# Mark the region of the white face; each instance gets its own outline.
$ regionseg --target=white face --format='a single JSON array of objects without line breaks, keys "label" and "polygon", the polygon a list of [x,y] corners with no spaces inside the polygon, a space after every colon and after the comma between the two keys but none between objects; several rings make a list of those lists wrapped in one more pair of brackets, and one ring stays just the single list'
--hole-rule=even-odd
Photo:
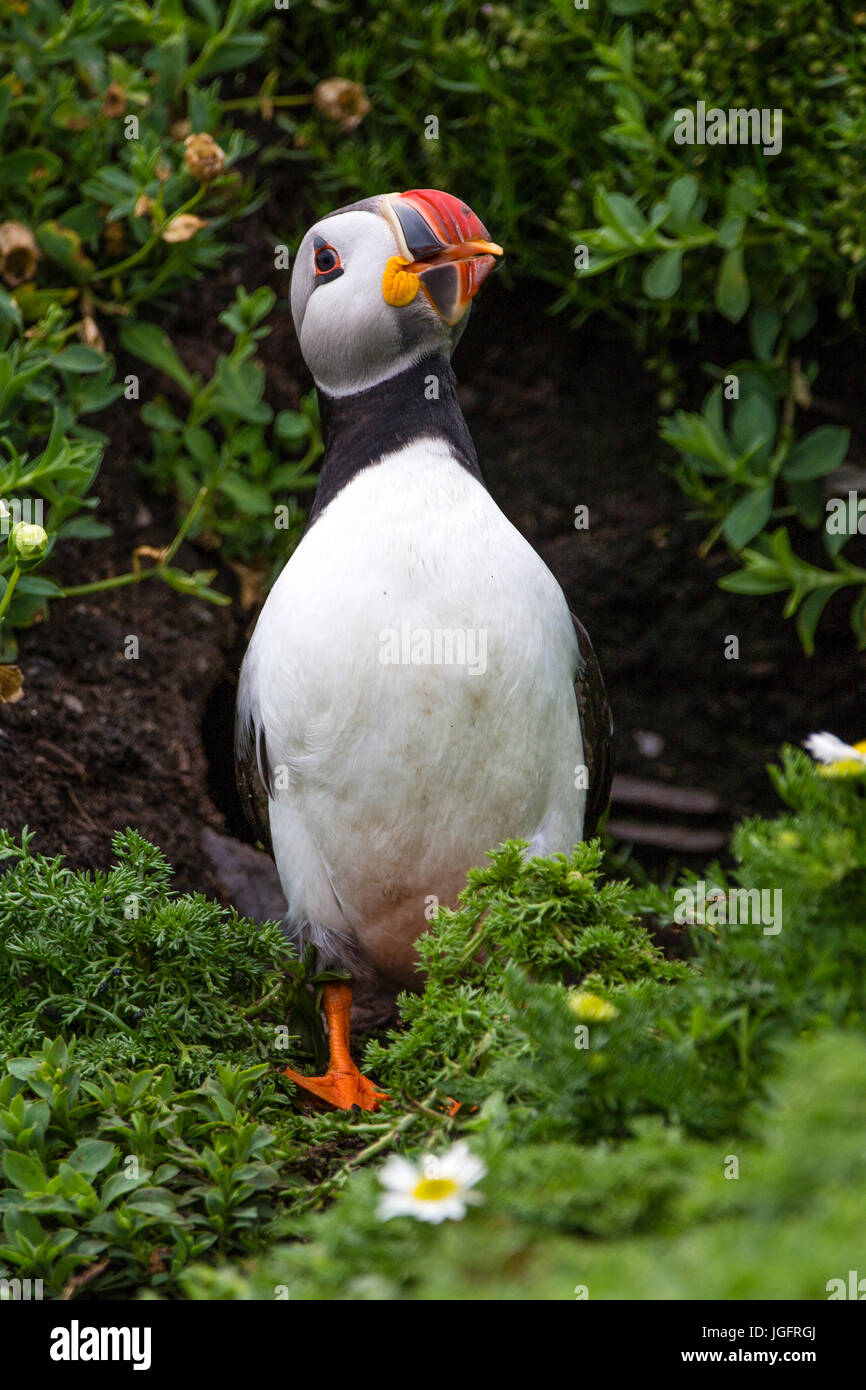
[{"label": "white face", "polygon": [[[389,259],[403,254],[388,219],[376,211],[356,208],[324,218],[305,235],[295,261],[291,285],[291,308],[301,351],[317,385],[333,397],[353,394],[398,374],[432,351],[450,353],[463,325],[450,329],[422,292],[411,303],[398,307],[385,302],[382,281]],[[333,278],[317,270],[316,256],[326,268],[332,259],[323,248],[328,247],[338,258],[333,267],[343,270]]]}]

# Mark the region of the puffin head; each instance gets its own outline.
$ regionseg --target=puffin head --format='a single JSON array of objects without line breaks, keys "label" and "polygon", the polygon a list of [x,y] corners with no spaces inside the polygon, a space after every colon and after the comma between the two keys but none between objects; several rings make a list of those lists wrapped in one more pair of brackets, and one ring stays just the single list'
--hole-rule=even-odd
[{"label": "puffin head", "polygon": [[321,219],[306,234],[297,253],[291,281],[291,309],[303,356],[318,386],[333,397],[357,393],[394,376],[434,351],[450,355],[463,329],[472,299],[502,252],[473,211],[459,199],[439,190],[421,189],[381,195],[341,208]]}]

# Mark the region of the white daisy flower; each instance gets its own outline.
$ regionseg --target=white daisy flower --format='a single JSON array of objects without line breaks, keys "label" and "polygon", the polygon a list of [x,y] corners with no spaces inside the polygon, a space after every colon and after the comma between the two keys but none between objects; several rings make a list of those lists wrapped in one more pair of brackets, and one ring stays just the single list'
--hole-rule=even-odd
[{"label": "white daisy flower", "polygon": [[486,1167],[480,1159],[473,1155],[465,1141],[458,1141],[441,1158],[431,1154],[425,1156],[420,1167],[400,1156],[391,1156],[380,1172],[380,1181],[386,1190],[379,1203],[378,1214],[382,1221],[404,1215],[437,1224],[447,1219],[460,1220],[465,1216],[467,1204],[479,1204],[484,1200],[481,1194],[469,1190],[486,1174]]},{"label": "white daisy flower", "polygon": [[866,742],[859,742],[855,745],[849,745],[834,735],[827,732],[810,734],[804,741],[804,746],[814,759],[824,765],[819,771],[825,776],[844,776],[866,772]]}]

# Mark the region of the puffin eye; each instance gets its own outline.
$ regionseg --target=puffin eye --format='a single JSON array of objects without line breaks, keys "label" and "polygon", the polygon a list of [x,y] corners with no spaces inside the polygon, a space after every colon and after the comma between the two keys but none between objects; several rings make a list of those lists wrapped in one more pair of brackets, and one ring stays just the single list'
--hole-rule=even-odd
[{"label": "puffin eye", "polygon": [[321,239],[316,238],[314,260],[317,285],[339,277],[343,272],[339,256],[335,249]]}]

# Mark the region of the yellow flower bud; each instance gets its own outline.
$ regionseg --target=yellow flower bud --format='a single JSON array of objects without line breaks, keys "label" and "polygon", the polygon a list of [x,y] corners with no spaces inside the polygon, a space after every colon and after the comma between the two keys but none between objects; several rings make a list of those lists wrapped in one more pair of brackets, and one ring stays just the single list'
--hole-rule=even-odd
[{"label": "yellow flower bud", "polygon": [[606,1022],[616,1017],[619,1011],[610,1003],[599,996],[589,992],[580,990],[569,991],[569,1009],[583,1022]]}]

